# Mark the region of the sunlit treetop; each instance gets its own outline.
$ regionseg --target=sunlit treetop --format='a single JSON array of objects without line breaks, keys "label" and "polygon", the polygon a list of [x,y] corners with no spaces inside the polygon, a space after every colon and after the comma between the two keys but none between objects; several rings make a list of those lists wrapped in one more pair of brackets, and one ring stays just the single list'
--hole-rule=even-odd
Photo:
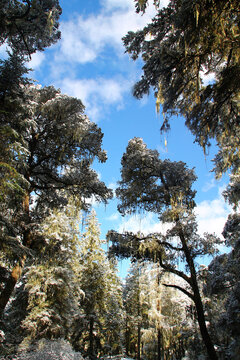
[{"label": "sunlit treetop", "polygon": [[178,216],[182,213],[190,211],[194,208],[195,204],[194,200],[195,192],[192,188],[192,184],[197,179],[193,169],[188,169],[185,163],[181,162],[172,162],[169,160],[162,161],[159,156],[159,153],[155,150],[148,149],[146,145],[141,138],[134,138],[129,141],[126,151],[123,155],[121,162],[122,166],[121,171],[121,180],[115,193],[122,203],[118,205],[118,210],[123,214],[125,214],[142,210],[155,212],[160,217],[164,214],[171,213],[171,216]]}]

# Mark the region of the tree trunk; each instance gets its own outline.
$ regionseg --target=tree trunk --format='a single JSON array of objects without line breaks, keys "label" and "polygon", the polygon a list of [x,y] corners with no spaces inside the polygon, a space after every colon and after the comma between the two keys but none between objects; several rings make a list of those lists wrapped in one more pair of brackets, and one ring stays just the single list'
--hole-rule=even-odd
[{"label": "tree trunk", "polygon": [[[0,298],[0,319],[3,315],[4,311],[11,296],[14,290],[15,286],[17,282],[20,278],[25,264],[26,258],[26,254],[25,254],[23,255],[22,255],[14,266],[10,275],[5,284],[5,286],[1,293]],[[29,229],[28,228],[23,235],[23,245],[28,248],[30,248],[32,241],[32,235]],[[23,210],[28,220],[28,223],[30,223],[29,218],[29,194],[26,194],[23,201]]]},{"label": "tree trunk", "polygon": [[139,321],[138,326],[138,330],[137,345],[137,360],[140,360],[141,358],[141,325]]},{"label": "tree trunk", "polygon": [[129,354],[130,348],[130,333],[127,322],[126,323],[125,338],[125,339],[126,355],[129,356],[130,352]]},{"label": "tree trunk", "polygon": [[158,341],[157,346],[157,360],[161,360],[161,331],[162,330],[158,329],[157,337]]},{"label": "tree trunk", "polygon": [[194,293],[194,298],[195,298],[194,302],[196,307],[198,322],[202,338],[206,347],[209,357],[212,360],[217,360],[218,358],[211,339],[207,329],[203,306],[199,292],[199,291],[198,287],[196,293]]},{"label": "tree trunk", "polygon": [[204,312],[204,310],[198,285],[196,272],[194,262],[189,249],[186,242],[184,234],[182,230],[180,230],[179,233],[180,238],[183,248],[187,263],[189,267],[191,276],[191,287],[194,295],[194,299],[193,299],[196,307],[198,322],[202,338],[206,348],[209,358],[209,359],[214,360],[218,360],[218,357],[211,339],[206,326],[206,322]]},{"label": "tree trunk", "polygon": [[24,260],[23,258],[21,262],[20,260],[14,267],[12,271],[8,280],[6,281],[5,286],[1,293],[0,300],[0,318],[1,318],[4,312],[6,306],[12,294],[16,284],[20,277],[22,272],[23,267],[22,263]]},{"label": "tree trunk", "polygon": [[90,322],[89,337],[89,352],[90,358],[92,358],[94,354],[93,353],[93,332],[94,320],[92,316],[90,318]]}]

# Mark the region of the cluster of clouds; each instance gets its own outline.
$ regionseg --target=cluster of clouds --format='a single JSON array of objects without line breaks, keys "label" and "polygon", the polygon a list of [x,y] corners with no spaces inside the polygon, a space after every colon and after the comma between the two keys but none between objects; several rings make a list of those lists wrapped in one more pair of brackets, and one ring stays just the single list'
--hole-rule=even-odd
[{"label": "cluster of clouds", "polygon": [[[37,71],[42,70],[47,63],[51,68],[47,75],[47,81],[61,88],[62,92],[80,98],[86,107],[86,111],[92,120],[96,121],[101,118],[101,114],[106,113],[107,109],[113,105],[118,109],[122,107],[125,94],[130,94],[132,86],[136,80],[136,68],[129,59],[128,55],[124,54],[125,50],[122,42],[122,38],[129,31],[135,31],[141,28],[149,22],[156,12],[156,10],[150,0],[146,13],[144,15],[136,14],[135,9],[134,0],[100,0],[100,8],[93,13],[85,14],[73,12],[70,19],[60,21],[61,36],[61,40],[47,52],[34,54],[29,66]],[[91,66],[93,67],[100,62],[105,64],[106,68],[102,76],[88,75],[84,76],[87,67]],[[161,0],[161,6],[166,6],[169,0]],[[112,72],[108,74],[108,69],[112,68]]]}]

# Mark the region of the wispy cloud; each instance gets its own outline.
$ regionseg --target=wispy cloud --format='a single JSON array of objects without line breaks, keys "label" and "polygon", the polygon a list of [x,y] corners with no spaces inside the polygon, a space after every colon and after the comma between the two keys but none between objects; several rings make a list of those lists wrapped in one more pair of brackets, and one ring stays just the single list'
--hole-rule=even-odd
[{"label": "wispy cloud", "polygon": [[129,81],[119,77],[118,78],[106,79],[107,78],[85,79],[81,79],[81,80],[66,78],[58,82],[58,86],[60,86],[63,92],[67,94],[81,99],[86,108],[86,112],[92,120],[97,121],[102,115],[102,113],[107,111],[109,106],[113,105],[120,109],[123,105],[123,94],[129,90]]},{"label": "wispy cloud", "polygon": [[108,221],[118,221],[120,217],[119,213],[115,212],[117,213],[114,213],[105,219]]},{"label": "wispy cloud", "polygon": [[207,71],[205,68],[204,70],[200,71],[200,75],[202,82],[203,86],[206,86],[215,82],[216,80],[216,74],[213,72],[207,72]]},{"label": "wispy cloud", "polygon": [[[122,38],[129,31],[136,31],[151,21],[156,12],[155,7],[151,4],[144,15],[136,14],[133,0],[101,0],[99,9],[97,13],[82,14],[74,13],[69,20],[62,21],[60,25],[61,31],[61,40],[48,51],[44,62],[49,69],[45,82],[61,88],[62,92],[80,98],[86,107],[86,112],[93,122],[105,117],[112,105],[118,110],[124,107],[125,99],[125,95],[131,93],[131,89],[136,80],[137,75],[136,72],[140,72],[140,67],[131,61],[125,51],[122,40]],[[35,69],[39,69],[45,59],[41,53],[34,56],[30,65]],[[165,4],[168,0],[160,3]],[[95,76],[96,72],[101,75]]]},{"label": "wispy cloud", "polygon": [[210,181],[206,182],[202,188],[203,193],[204,192],[207,192],[213,188],[217,186],[217,180],[216,182],[215,178],[211,178]]}]

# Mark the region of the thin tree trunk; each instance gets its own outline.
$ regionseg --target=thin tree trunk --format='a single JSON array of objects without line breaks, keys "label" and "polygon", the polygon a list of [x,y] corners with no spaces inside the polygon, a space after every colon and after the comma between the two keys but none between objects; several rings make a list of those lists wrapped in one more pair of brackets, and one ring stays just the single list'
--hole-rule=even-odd
[{"label": "thin tree trunk", "polygon": [[157,359],[160,360],[161,360],[161,331],[162,330],[158,329],[157,340],[158,338],[157,349]]},{"label": "thin tree trunk", "polygon": [[129,356],[129,352],[130,346],[129,347],[130,341],[130,332],[128,326],[127,320],[126,321],[125,339],[126,353],[127,356]]},{"label": "thin tree trunk", "polygon": [[137,337],[137,360],[140,360],[141,358],[141,325],[140,314],[141,316],[140,307],[140,281],[139,283],[140,275],[140,267],[138,267],[138,299],[137,310],[138,320]]},{"label": "thin tree trunk", "polygon": [[[161,360],[161,330],[159,327],[157,330],[157,359],[160,360]],[[157,284],[157,288],[159,289],[159,296],[161,296],[161,286],[160,288],[161,282],[161,275],[160,266],[158,266]],[[159,297],[157,303],[157,311],[161,317],[161,297]]]},{"label": "thin tree trunk", "polygon": [[137,360],[140,360],[141,358],[141,325],[139,321],[138,326],[138,332],[137,347]]},{"label": "thin tree trunk", "polygon": [[89,337],[89,353],[91,359],[93,356],[93,332],[94,320],[92,316],[90,318],[90,322]]}]

